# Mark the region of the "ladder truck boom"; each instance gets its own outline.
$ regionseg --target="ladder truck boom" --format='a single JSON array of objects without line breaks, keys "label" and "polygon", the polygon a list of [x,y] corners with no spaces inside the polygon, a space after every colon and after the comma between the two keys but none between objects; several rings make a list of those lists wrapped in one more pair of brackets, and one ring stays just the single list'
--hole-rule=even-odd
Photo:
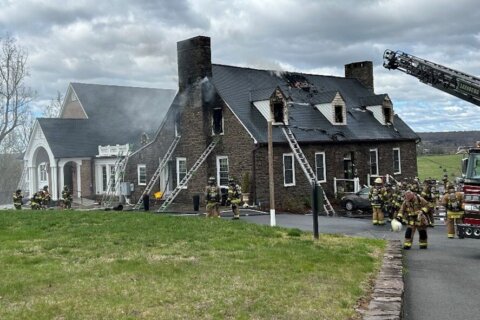
[{"label": "ladder truck boom", "polygon": [[417,78],[422,82],[440,90],[476,105],[480,107],[480,78],[449,68],[433,62],[410,55],[401,51],[395,51],[388,49],[384,53],[383,57],[384,61],[383,66],[388,69],[396,69]]}]

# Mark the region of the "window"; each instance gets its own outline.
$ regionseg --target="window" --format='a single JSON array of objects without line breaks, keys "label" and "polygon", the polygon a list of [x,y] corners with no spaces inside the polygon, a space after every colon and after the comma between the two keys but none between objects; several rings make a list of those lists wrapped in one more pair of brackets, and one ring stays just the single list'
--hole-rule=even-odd
[{"label": "window", "polygon": [[378,171],[379,173],[378,166],[378,150],[376,149],[370,149],[370,174],[373,176],[378,176]]},{"label": "window", "polygon": [[40,164],[39,165],[39,181],[43,184],[48,182],[47,173],[47,163],[42,163]]},{"label": "window", "polygon": [[393,148],[393,170],[394,174],[401,174],[401,163],[400,152],[400,148]]},{"label": "window", "polygon": [[213,131],[213,134],[223,134],[223,113],[221,108],[215,108],[217,109],[213,109],[213,123],[212,127]]},{"label": "window", "polygon": [[278,103],[278,102],[273,104],[273,122],[277,123],[281,123],[285,122],[284,119],[284,108],[283,103]]},{"label": "window", "polygon": [[218,156],[217,159],[217,177],[218,185],[223,186],[228,186],[229,172],[229,168],[228,157],[226,156]]},{"label": "window", "polygon": [[[185,177],[187,173],[186,158],[176,158],[176,163],[177,181],[177,186],[179,186],[181,181]],[[184,188],[187,189],[187,186],[182,187]]]},{"label": "window", "polygon": [[391,124],[392,122],[392,109],[389,107],[385,107],[384,106],[383,111],[384,116],[385,124]]},{"label": "window", "polygon": [[334,108],[335,123],[344,123],[343,114],[343,106],[339,105],[335,105]]},{"label": "window", "polygon": [[138,164],[137,167],[138,185],[146,185],[146,165],[144,164]]},{"label": "window", "polygon": [[315,160],[316,176],[317,180],[321,182],[325,182],[326,180],[326,176],[325,157],[325,153],[323,152],[319,152],[315,153]]},{"label": "window", "polygon": [[106,192],[107,190],[107,176],[108,178],[107,171],[107,167],[108,166],[104,165],[102,167],[101,165],[102,179],[102,191]]},{"label": "window", "polygon": [[283,157],[284,180],[284,186],[294,186],[295,184],[295,173],[294,162],[294,158],[293,154],[284,154]]}]

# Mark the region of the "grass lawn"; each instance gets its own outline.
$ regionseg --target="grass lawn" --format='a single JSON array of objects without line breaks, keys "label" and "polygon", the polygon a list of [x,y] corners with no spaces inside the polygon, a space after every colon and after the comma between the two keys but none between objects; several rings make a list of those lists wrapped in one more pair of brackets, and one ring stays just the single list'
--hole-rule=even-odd
[{"label": "grass lawn", "polygon": [[452,155],[426,155],[417,157],[417,163],[420,182],[429,177],[439,180],[443,178],[444,173],[447,173],[450,181],[454,181],[455,177],[461,176],[461,160],[464,156],[461,154],[456,154]]},{"label": "grass lawn", "polygon": [[355,319],[359,317],[354,310],[356,303],[368,292],[369,282],[379,269],[385,243],[381,240],[352,238],[322,234],[319,241],[313,241],[312,234],[276,227],[261,226],[241,221],[160,215],[146,213],[57,211],[0,211],[0,319],[298,319]]}]

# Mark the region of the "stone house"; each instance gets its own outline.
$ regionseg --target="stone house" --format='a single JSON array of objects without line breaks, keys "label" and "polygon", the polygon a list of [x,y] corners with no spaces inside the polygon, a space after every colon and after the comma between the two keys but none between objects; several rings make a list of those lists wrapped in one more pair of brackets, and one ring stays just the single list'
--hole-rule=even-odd
[{"label": "stone house", "polygon": [[63,185],[68,185],[74,197],[94,199],[101,197],[106,191],[110,178],[117,178],[114,168],[119,155],[134,151],[147,142],[148,137],[152,138],[162,122],[175,95],[174,90],[77,83],[70,83],[65,96],[59,118],[40,118],[35,121],[32,134],[24,156],[25,169],[22,178],[23,190],[30,195],[47,185],[54,201],[60,198]]},{"label": "stone house", "polygon": [[199,36],[177,43],[179,90],[153,140],[133,153],[129,158],[125,179],[135,185],[134,200],[138,200],[172,142],[178,137],[178,142],[170,159],[164,167],[152,192],[162,191],[164,197],[172,192],[211,142],[218,138],[218,143],[175,199],[175,203],[191,204],[193,195],[200,195],[203,201],[203,191],[209,176],[215,176],[219,186],[226,187],[229,177],[234,177],[241,183],[248,180],[250,187],[248,191],[250,203],[265,204],[269,198],[269,181],[267,155],[268,132],[268,119],[273,121],[272,139],[274,152],[275,207],[279,210],[299,211],[310,202],[310,184],[295,157],[282,130],[284,124],[289,127],[329,198],[334,196],[336,179],[358,179],[360,184],[369,184],[369,179],[388,174],[398,179],[405,177],[413,177],[417,174],[416,145],[419,138],[395,113],[392,102],[387,94],[374,94],[372,63],[367,61],[345,65],[345,77],[340,77],[276,71],[212,64],[210,38]]}]

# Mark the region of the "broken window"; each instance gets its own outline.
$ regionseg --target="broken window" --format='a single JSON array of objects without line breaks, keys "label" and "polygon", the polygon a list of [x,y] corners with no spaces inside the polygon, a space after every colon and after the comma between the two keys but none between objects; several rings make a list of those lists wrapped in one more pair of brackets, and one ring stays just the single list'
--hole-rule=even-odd
[{"label": "broken window", "polygon": [[284,108],[283,103],[279,102],[277,102],[273,104],[273,117],[274,122],[279,123],[284,123]]},{"label": "broken window", "polygon": [[215,108],[217,109],[213,109],[213,134],[223,134],[223,113],[221,108]]},{"label": "broken window", "polygon": [[391,124],[392,122],[392,109],[387,107],[385,107],[384,109],[383,107],[383,112],[386,125],[387,124]]},{"label": "broken window", "polygon": [[343,110],[343,106],[339,105],[335,105],[334,110],[335,123],[344,123]]}]

